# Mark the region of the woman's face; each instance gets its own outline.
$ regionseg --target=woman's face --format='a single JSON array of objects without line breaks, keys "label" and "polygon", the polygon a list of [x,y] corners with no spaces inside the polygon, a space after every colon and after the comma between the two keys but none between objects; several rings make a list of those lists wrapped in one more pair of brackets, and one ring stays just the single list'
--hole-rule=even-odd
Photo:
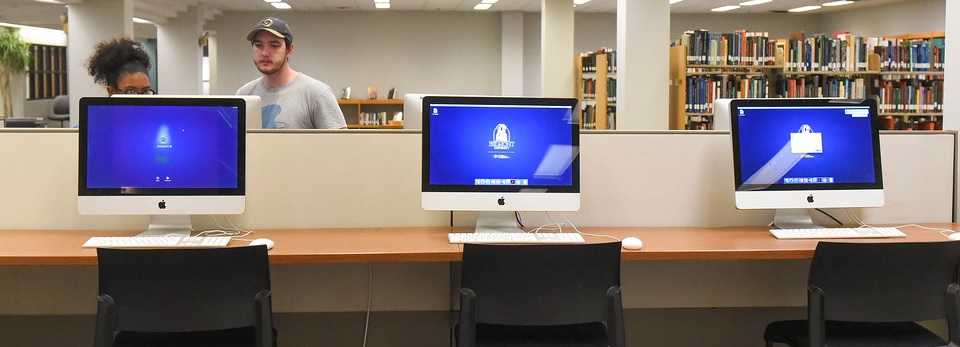
[{"label": "woman's face", "polygon": [[139,71],[135,73],[122,74],[117,81],[117,88],[115,89],[109,86],[107,88],[108,95],[119,94],[154,94],[148,75]]}]

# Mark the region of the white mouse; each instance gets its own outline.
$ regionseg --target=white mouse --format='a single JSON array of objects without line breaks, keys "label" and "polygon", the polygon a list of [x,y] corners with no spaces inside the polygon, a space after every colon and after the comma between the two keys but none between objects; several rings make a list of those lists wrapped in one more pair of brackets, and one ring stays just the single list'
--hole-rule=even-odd
[{"label": "white mouse", "polygon": [[953,240],[960,240],[960,232],[954,232],[952,233],[947,235],[948,239]]},{"label": "white mouse", "polygon": [[643,243],[639,238],[635,237],[627,237],[621,240],[623,249],[634,250],[642,249]]},{"label": "white mouse", "polygon": [[250,242],[251,247],[252,246],[261,245],[265,245],[266,246],[268,250],[273,248],[275,242],[271,240],[266,238],[257,238]]}]

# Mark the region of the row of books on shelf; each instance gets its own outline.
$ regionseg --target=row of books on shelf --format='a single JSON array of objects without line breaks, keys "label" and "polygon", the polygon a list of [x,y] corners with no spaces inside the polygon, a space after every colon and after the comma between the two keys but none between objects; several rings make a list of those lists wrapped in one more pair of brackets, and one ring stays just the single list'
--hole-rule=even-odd
[{"label": "row of books on shelf", "polygon": [[706,30],[694,30],[685,32],[672,44],[686,46],[686,64],[699,65],[771,65],[775,63],[774,42],[769,39],[767,32],[749,32],[745,30],[740,30],[730,33],[717,33]]},{"label": "row of books on shelf", "polygon": [[[785,71],[832,71],[841,72],[874,71],[942,71],[944,59],[944,37],[918,39],[908,39],[856,36],[846,32],[839,32],[832,35],[822,34],[807,35],[802,32],[793,32],[789,38],[771,40],[766,32],[750,32],[743,30],[727,33],[710,32],[706,30],[685,31],[673,44],[686,46],[686,61],[688,65],[742,65],[749,66],[782,64]],[[877,66],[870,66],[871,55],[877,55]]]},{"label": "row of books on shelf", "polygon": [[943,71],[944,57],[944,38],[933,38],[922,40],[886,40],[885,44],[875,47],[875,51],[880,57],[880,71]]},{"label": "row of books on shelf", "polygon": [[867,94],[867,83],[865,79],[861,77],[854,78],[837,76],[804,76],[802,77],[785,78],[777,80],[775,84],[775,94],[779,96],[791,98],[806,98],[810,97],[815,98],[828,97],[851,98],[864,98]]},{"label": "row of books on shelf", "polygon": [[606,61],[606,69],[608,73],[615,73],[617,64],[616,59],[616,51],[608,48],[602,48],[597,51],[580,53],[581,67],[582,72],[597,72],[597,58],[599,54],[604,54]]},{"label": "row of books on shelf", "polygon": [[884,81],[880,86],[878,94],[880,101],[880,113],[942,113],[943,97],[943,89],[944,85],[942,79],[935,79],[931,80],[912,80]]},{"label": "row of books on shelf", "polygon": [[720,98],[768,98],[768,81],[765,77],[751,76],[719,75],[721,76],[688,76],[686,80],[687,88],[685,104],[687,113],[713,113],[713,100]]},{"label": "row of books on shelf", "polygon": [[[584,78],[582,81],[582,94],[584,99],[597,99],[597,84],[595,78]],[[608,77],[605,84],[606,92],[606,101],[614,103],[616,102],[617,87],[616,78],[612,77]]]},{"label": "row of books on shelf", "polygon": [[591,129],[604,130],[615,129],[616,119],[616,106],[607,106],[606,109],[601,111],[600,117],[606,117],[606,128],[602,129],[597,129],[597,111],[598,107],[596,105],[586,104],[581,107],[581,116],[582,121],[581,126],[582,129]]}]

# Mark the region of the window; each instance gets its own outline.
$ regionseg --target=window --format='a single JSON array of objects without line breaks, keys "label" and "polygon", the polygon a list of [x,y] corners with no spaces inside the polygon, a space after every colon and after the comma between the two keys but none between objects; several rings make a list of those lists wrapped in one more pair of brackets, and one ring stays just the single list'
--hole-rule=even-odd
[{"label": "window", "polygon": [[67,68],[66,47],[32,44],[31,48],[32,64],[28,71],[28,99],[32,100],[41,99],[49,99],[59,95],[67,94]]}]

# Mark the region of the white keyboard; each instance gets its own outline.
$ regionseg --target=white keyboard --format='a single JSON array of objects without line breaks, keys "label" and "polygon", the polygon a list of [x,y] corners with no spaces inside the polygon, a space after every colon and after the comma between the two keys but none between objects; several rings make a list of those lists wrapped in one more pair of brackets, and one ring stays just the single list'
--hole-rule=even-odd
[{"label": "white keyboard", "polygon": [[514,233],[448,233],[448,239],[451,244],[466,243],[481,243],[504,244],[531,243],[583,243],[585,242],[581,235],[577,233],[522,233],[518,232]]},{"label": "white keyboard", "polygon": [[87,248],[211,248],[226,247],[232,237],[226,236],[214,236],[196,237],[174,236],[131,236],[129,237],[93,237],[86,241],[82,247]]},{"label": "white keyboard", "polygon": [[823,228],[801,229],[771,229],[770,231],[777,239],[819,239],[842,238],[886,238],[907,237],[904,233],[893,227],[857,227],[853,228]]}]

